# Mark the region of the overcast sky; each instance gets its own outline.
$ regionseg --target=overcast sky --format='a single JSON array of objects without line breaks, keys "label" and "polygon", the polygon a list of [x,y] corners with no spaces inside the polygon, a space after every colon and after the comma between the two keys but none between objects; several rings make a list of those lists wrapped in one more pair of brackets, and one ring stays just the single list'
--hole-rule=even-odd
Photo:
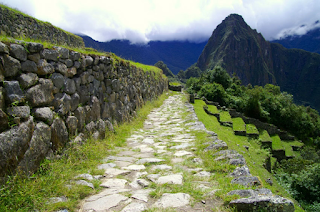
[{"label": "overcast sky", "polygon": [[[216,26],[231,13],[236,13],[243,16],[244,20],[254,29],[262,33],[267,40],[278,38],[286,33],[296,34],[300,35],[315,27],[320,27],[320,23],[314,25],[315,21],[320,20],[320,0],[90,0],[0,0],[0,2],[17,9],[41,20],[49,22],[61,28],[74,33],[80,33],[88,35],[96,40],[103,41],[108,41],[112,39],[129,39],[132,43],[141,42],[147,42],[151,40],[177,40],[202,41],[209,38]],[[301,28],[302,24],[306,25]]]}]

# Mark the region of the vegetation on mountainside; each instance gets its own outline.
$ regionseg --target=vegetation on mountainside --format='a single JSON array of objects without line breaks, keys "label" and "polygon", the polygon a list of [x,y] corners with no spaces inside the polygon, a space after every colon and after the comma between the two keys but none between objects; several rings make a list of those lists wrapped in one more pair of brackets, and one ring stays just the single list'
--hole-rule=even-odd
[{"label": "vegetation on mountainside", "polygon": [[[252,87],[251,85],[245,86],[241,85],[241,81],[235,76],[231,77],[220,67],[216,67],[215,69],[205,72],[198,78],[190,78],[186,83],[188,93],[197,93],[199,97],[204,96],[207,100],[218,102],[222,106],[227,106],[245,114],[245,115],[259,119],[262,121],[271,123],[290,132],[299,138],[303,140],[306,145],[301,151],[301,156],[292,151],[292,145],[296,145],[295,142],[282,142],[277,135],[272,137],[272,149],[284,149],[286,152],[286,156],[297,156],[292,159],[284,160],[280,163],[274,171],[275,176],[281,185],[285,187],[288,192],[308,211],[320,211],[320,141],[319,137],[320,133],[320,117],[317,111],[309,107],[295,105],[291,94],[280,91],[280,87],[268,84],[263,87],[259,86]],[[261,139],[271,140],[265,134]],[[229,137],[224,139],[230,140]]]}]

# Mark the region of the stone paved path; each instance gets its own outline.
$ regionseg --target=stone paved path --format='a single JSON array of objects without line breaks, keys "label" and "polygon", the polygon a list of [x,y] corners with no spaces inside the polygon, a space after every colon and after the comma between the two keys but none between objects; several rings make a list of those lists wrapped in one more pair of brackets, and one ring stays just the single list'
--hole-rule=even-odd
[{"label": "stone paved path", "polygon": [[[195,138],[191,129],[202,129],[206,133],[204,126],[198,122],[192,106],[183,101],[183,94],[168,97],[161,107],[154,110],[149,114],[147,119],[144,124],[144,128],[133,133],[127,140],[127,146],[119,149],[119,153],[113,156],[110,156],[98,167],[105,170],[105,176],[102,180],[101,186],[105,188],[101,192],[86,199],[82,203],[80,211],[115,211],[128,212],[151,211],[210,211],[222,203],[215,200],[214,195],[215,188],[211,173],[204,171],[202,161],[194,153],[195,148],[194,144]],[[192,193],[197,190],[203,193],[203,199],[195,199]],[[193,163],[196,165],[187,165]]]}]

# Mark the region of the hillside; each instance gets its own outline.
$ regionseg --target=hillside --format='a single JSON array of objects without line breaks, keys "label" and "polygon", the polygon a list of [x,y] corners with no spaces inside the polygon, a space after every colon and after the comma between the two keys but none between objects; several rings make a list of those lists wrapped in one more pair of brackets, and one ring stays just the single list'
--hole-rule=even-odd
[{"label": "hillside", "polygon": [[207,42],[197,43],[193,43],[186,41],[150,41],[147,45],[137,44],[130,44],[130,40],[114,40],[107,42],[100,42],[93,40],[90,36],[78,35],[82,37],[85,43],[86,47],[91,47],[101,51],[112,52],[124,58],[145,64],[152,65],[159,61],[163,61],[174,74],[177,74],[180,70],[184,70],[196,62],[203,49]]},{"label": "hillside", "polygon": [[[301,35],[292,35],[286,36],[277,40],[272,40],[271,42],[280,44],[287,48],[293,48],[302,49],[307,51],[316,53],[320,53],[320,28],[316,28],[314,29],[309,31],[305,34],[300,36]],[[318,25],[318,21],[314,23]]]}]

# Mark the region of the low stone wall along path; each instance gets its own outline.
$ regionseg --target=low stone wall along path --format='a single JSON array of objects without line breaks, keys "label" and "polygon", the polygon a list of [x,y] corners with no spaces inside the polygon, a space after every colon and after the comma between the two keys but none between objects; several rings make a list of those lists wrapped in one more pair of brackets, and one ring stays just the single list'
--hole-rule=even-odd
[{"label": "low stone wall along path", "polygon": [[[184,96],[181,94],[172,96],[165,100],[162,106],[152,111],[145,122],[143,128],[135,132],[128,138],[126,147],[121,147],[116,155],[107,157],[104,161],[98,168],[105,170],[105,175],[100,186],[105,188],[99,193],[87,198],[82,202],[80,211],[84,212],[103,211],[140,212],[141,211],[211,211],[223,204],[214,197],[216,183],[213,179],[210,172],[204,171],[202,160],[195,155],[195,148],[194,144],[195,140],[194,130],[202,130],[207,133],[202,123],[198,122],[192,106],[184,101]],[[199,196],[195,197],[195,194],[203,195],[199,200]]]}]

